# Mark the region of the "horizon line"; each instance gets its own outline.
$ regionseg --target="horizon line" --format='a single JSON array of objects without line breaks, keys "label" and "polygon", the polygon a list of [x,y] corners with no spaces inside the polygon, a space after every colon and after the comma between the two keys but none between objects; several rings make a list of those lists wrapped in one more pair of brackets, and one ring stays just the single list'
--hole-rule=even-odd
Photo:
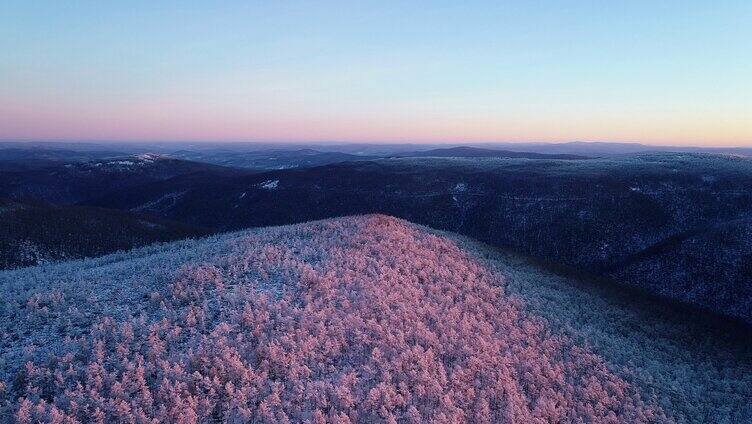
[{"label": "horizon line", "polygon": [[213,140],[209,139],[201,140],[157,139],[152,140],[140,139],[123,140],[119,139],[34,139],[0,138],[0,143],[58,143],[101,144],[119,143],[124,144],[142,144],[155,143],[178,144],[194,143],[201,144],[257,144],[304,145],[308,144],[315,145],[444,145],[492,145],[496,144],[543,145],[586,144],[606,144],[669,148],[725,149],[752,149],[752,140],[749,144],[737,145],[708,145],[686,144],[664,144],[635,141],[572,140],[562,141],[517,140],[495,141],[456,141],[444,140],[422,141],[366,140]]}]

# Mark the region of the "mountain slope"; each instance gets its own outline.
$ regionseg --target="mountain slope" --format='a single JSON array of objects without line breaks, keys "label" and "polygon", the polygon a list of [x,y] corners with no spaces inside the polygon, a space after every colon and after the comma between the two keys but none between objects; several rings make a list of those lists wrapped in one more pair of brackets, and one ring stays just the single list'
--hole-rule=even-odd
[{"label": "mountain slope", "polygon": [[752,218],[740,218],[717,224],[692,230],[679,234],[626,258],[609,269],[608,273],[618,279],[637,286],[648,287],[652,291],[669,297],[676,293],[682,293],[681,298],[696,305],[706,306],[709,298],[717,304],[722,304],[730,315],[741,317],[752,317]]},{"label": "mountain slope", "polygon": [[[668,421],[662,410],[642,395],[639,389],[608,369],[602,359],[565,337],[551,334],[544,323],[525,313],[518,301],[504,294],[496,277],[449,241],[390,218],[366,217],[224,236],[199,243],[180,243],[159,258],[138,256],[89,268],[76,264],[47,271],[51,277],[33,281],[37,270],[0,274],[5,304],[3,326],[3,375],[16,374],[9,389],[17,420],[48,420],[54,417],[93,418],[107,421],[155,418],[161,421],[261,420],[270,421],[334,420],[344,422],[383,420],[419,422],[433,420],[493,422],[504,421],[600,421],[645,422]],[[39,345],[20,353],[20,346]],[[157,265],[143,270],[144,261]],[[175,264],[185,263],[176,273]]]},{"label": "mountain slope", "polygon": [[208,231],[178,223],[119,211],[87,207],[67,206],[59,206],[37,202],[20,202],[0,199],[0,269],[30,266],[47,262],[97,256],[148,244],[206,235]]},{"label": "mountain slope", "polygon": [[[0,341],[0,379],[5,381],[0,404],[19,421],[71,416],[109,421],[154,418],[164,421],[335,421],[339,422],[452,420],[486,422],[667,422],[748,421],[752,415],[746,399],[752,394],[747,347],[727,347],[717,325],[706,334],[715,340],[695,337],[694,326],[703,319],[670,318],[649,313],[656,303],[615,298],[602,292],[603,284],[584,290],[582,284],[462,238],[436,232],[385,216],[363,216],[241,232],[145,248],[102,258],[0,273]],[[632,309],[636,303],[645,306],[648,312]]]}]

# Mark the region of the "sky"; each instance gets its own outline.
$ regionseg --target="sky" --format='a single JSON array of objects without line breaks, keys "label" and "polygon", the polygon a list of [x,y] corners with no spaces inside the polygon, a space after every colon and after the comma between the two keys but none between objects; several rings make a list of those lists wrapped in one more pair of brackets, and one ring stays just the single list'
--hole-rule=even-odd
[{"label": "sky", "polygon": [[0,3],[0,140],[276,141],[430,142],[629,141],[663,145],[752,146],[752,1],[642,1],[324,1],[130,1],[126,2],[5,0]]}]

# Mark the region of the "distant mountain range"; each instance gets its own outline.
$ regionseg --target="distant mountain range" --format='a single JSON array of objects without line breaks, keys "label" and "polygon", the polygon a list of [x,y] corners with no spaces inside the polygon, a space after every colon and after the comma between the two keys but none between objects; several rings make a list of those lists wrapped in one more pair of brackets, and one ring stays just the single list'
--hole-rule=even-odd
[{"label": "distant mountain range", "polygon": [[563,159],[567,160],[582,159],[586,159],[587,156],[564,154],[551,154],[511,151],[509,150],[498,150],[464,146],[458,147],[444,148],[402,153],[394,155],[396,157],[455,157],[478,158],[516,158],[539,159]]},{"label": "distant mountain range", "polygon": [[590,142],[580,141],[553,143],[541,142],[499,142],[448,144],[388,143],[348,143],[344,142],[296,143],[226,142],[108,142],[22,142],[0,141],[0,162],[5,150],[39,151],[33,155],[49,155],[87,156],[91,159],[147,153],[151,152],[170,155],[175,157],[223,164],[223,160],[232,160],[232,155],[247,156],[248,163],[270,152],[275,152],[283,156],[288,152],[294,156],[296,151],[315,151],[321,153],[334,153],[368,157],[388,157],[413,152],[461,147],[529,153],[554,154],[562,154],[591,157],[643,153],[671,152],[676,153],[711,153],[743,155],[748,156],[752,155],[752,147],[730,147],[658,146],[627,142]]}]

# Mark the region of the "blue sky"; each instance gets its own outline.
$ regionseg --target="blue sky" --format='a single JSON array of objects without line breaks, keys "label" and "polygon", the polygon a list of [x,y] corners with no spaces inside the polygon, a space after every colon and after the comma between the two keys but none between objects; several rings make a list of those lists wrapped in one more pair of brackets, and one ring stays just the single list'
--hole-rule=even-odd
[{"label": "blue sky", "polygon": [[0,11],[0,139],[344,141],[635,141],[659,144],[752,145],[752,2],[643,1],[613,2],[207,2],[50,2],[5,0]]}]

